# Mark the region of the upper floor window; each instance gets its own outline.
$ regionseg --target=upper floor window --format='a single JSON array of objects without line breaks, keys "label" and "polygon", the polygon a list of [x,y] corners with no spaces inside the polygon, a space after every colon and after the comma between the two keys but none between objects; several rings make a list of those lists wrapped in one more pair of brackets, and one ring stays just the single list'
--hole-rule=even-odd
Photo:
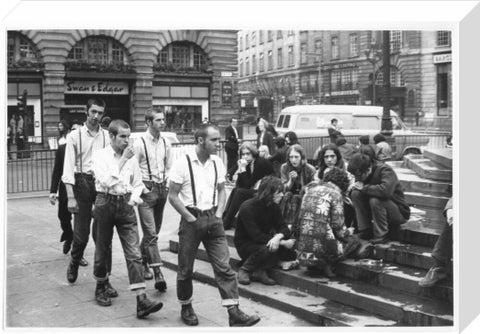
[{"label": "upper floor window", "polygon": [[279,68],[279,69],[283,67],[283,50],[282,48],[278,48],[277,51],[277,68]]},{"label": "upper floor window", "polygon": [[239,64],[239,76],[242,77],[243,77],[244,73],[243,63],[243,59],[240,59]]},{"label": "upper floor window", "polygon": [[78,42],[71,50],[68,56],[68,60],[81,60],[93,64],[122,64],[127,65],[128,61],[124,47],[118,42],[112,38],[99,36],[88,37]]},{"label": "upper floor window", "polygon": [[271,30],[268,30],[267,33],[267,41],[272,41],[273,37],[273,34]]},{"label": "upper floor window", "polygon": [[243,38],[241,35],[239,38],[239,50],[242,51],[243,51]]},{"label": "upper floor window", "polygon": [[206,70],[207,66],[207,55],[198,45],[188,42],[173,42],[162,49],[157,56],[157,63],[164,66],[173,66],[172,70],[183,68],[193,68],[196,70]]},{"label": "upper floor window", "polygon": [[292,66],[294,65],[294,61],[293,46],[291,45],[289,46],[288,47],[288,66]]},{"label": "upper floor window", "polygon": [[257,71],[256,55],[252,55],[252,75],[255,75]]},{"label": "upper floor window", "polygon": [[26,37],[19,33],[9,32],[8,35],[8,65],[13,64],[20,61],[26,61],[35,63],[39,63],[39,53],[37,49],[33,43]]},{"label": "upper floor window", "polygon": [[282,30],[277,30],[277,39],[282,39],[283,37]]},{"label": "upper floor window", "polygon": [[300,48],[300,61],[303,65],[304,64],[307,62],[307,44],[305,43],[301,43]]},{"label": "upper floor window", "polygon": [[254,30],[251,35],[251,43],[252,47],[256,45],[256,33]]},{"label": "upper floor window", "polygon": [[263,44],[264,42],[264,32],[265,31],[261,30],[259,32],[259,44]]},{"label": "upper floor window", "polygon": [[451,44],[451,32],[449,31],[438,31],[437,34],[437,46],[450,46]]},{"label": "upper floor window", "polygon": [[[397,68],[391,66],[390,71],[390,85],[393,87],[400,87],[405,86],[404,80],[400,72]],[[383,71],[382,69],[378,72],[376,80],[376,85],[378,85],[382,86],[383,84]]]},{"label": "upper floor window", "polygon": [[288,34],[287,32],[288,36],[290,36],[294,35],[294,30],[288,30]]},{"label": "upper floor window", "polygon": [[246,57],[245,62],[245,74],[246,76],[250,75],[250,66],[249,59],[250,58]]},{"label": "upper floor window", "polygon": [[264,71],[264,56],[263,52],[259,54],[259,71],[262,72]]},{"label": "upper floor window", "polygon": [[315,48],[314,52],[315,51],[316,56],[314,61],[317,63],[323,58],[323,49],[322,40],[316,40],[314,46]]},{"label": "upper floor window", "polygon": [[268,53],[268,70],[272,70],[273,68],[273,54],[272,50],[269,50]]},{"label": "upper floor window", "polygon": [[402,31],[390,31],[390,51],[394,53],[397,52],[399,52],[402,46]]},{"label": "upper floor window", "polygon": [[338,59],[339,57],[339,42],[338,37],[332,37],[331,40],[331,58],[334,59]]},{"label": "upper floor window", "polygon": [[250,46],[249,40],[249,36],[247,33],[245,36],[245,49],[248,49]]},{"label": "upper floor window", "polygon": [[358,34],[354,33],[356,34],[350,34],[350,57],[358,57],[359,53],[358,38]]}]

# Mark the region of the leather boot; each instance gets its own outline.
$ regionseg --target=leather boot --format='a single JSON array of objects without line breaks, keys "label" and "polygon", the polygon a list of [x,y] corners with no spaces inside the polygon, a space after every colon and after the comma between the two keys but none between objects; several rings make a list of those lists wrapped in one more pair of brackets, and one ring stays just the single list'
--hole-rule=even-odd
[{"label": "leather boot", "polygon": [[266,285],[275,285],[277,284],[276,281],[269,277],[265,270],[258,270],[254,272],[253,272],[250,277],[252,281],[256,281],[262,283]]},{"label": "leather boot", "polygon": [[63,246],[63,254],[68,254],[69,250],[70,251],[72,243],[72,240],[65,240]]},{"label": "leather boot", "polygon": [[79,265],[75,263],[71,260],[67,269],[67,278],[68,282],[73,283],[77,280],[78,275],[78,271]]},{"label": "leather boot", "polygon": [[112,303],[110,297],[107,295],[105,282],[99,282],[96,287],[95,294],[95,299],[98,305],[103,306],[111,306]]},{"label": "leather boot", "polygon": [[155,284],[154,286],[158,291],[163,292],[166,290],[167,286],[166,282],[162,273],[160,269],[160,267],[154,267]]},{"label": "leather boot", "polygon": [[145,263],[143,263],[144,273],[144,279],[147,280],[151,280],[153,279],[153,275],[150,271],[150,269],[148,263],[143,262]]},{"label": "leather boot", "polygon": [[144,293],[142,294],[137,296],[137,317],[141,319],[142,318],[144,318],[150,314],[158,311],[163,307],[163,303],[158,301],[153,301],[147,298],[146,294]]},{"label": "leather boot", "polygon": [[193,326],[199,325],[198,324],[198,318],[194,311],[192,306],[191,303],[186,305],[182,305],[181,313],[181,317],[183,321],[186,325]]},{"label": "leather boot", "polygon": [[105,280],[105,287],[107,296],[111,298],[115,298],[118,297],[118,293],[116,289],[114,288],[113,287],[109,281],[108,279],[106,282]]},{"label": "leather boot", "polygon": [[232,327],[241,327],[252,326],[259,322],[260,318],[256,315],[252,315],[250,316],[241,311],[237,305],[228,309],[229,317],[229,326]]},{"label": "leather boot", "polygon": [[250,277],[249,273],[245,270],[241,268],[239,268],[238,275],[238,282],[243,285],[249,285],[251,281],[250,282]]}]

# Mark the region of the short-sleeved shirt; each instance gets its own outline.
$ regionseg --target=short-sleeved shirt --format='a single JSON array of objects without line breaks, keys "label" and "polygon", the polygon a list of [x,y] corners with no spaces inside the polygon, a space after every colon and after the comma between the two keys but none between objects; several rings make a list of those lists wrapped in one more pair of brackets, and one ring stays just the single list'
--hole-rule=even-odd
[{"label": "short-sleeved shirt", "polygon": [[[217,170],[217,184],[224,183],[226,171],[222,161],[217,155],[211,155],[204,164],[201,163],[196,153],[190,153],[189,156],[191,160],[197,203],[196,207],[201,210],[207,210],[218,204],[218,191],[214,188],[215,180],[214,160]],[[189,168],[186,156],[182,156],[174,162],[171,170],[170,177],[171,182],[182,185],[179,195],[180,199],[186,207],[194,207]],[[215,190],[215,201],[213,201],[214,197]]]}]

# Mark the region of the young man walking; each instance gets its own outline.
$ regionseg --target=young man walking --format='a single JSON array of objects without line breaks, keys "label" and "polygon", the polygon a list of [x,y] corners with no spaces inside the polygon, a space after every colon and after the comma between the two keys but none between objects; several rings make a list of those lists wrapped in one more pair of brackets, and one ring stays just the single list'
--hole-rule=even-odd
[{"label": "young man walking", "polygon": [[110,145],[103,149],[96,151],[93,155],[93,170],[95,177],[95,186],[97,193],[93,212],[96,222],[95,230],[96,234],[94,273],[97,284],[95,291],[95,299],[100,306],[110,306],[112,303],[107,291],[109,256],[114,227],[116,227],[122,246],[127,265],[130,287],[137,295],[137,317],[142,318],[161,309],[163,304],[157,301],[152,301],[147,298],[145,291],[146,284],[143,275],[142,260],[139,245],[139,238],[136,218],[133,206],[142,203],[141,195],[144,188],[138,163],[134,156],[134,148],[129,146],[130,128],[124,120],[113,120],[109,126]]},{"label": "young man walking", "polygon": [[248,316],[238,308],[239,300],[237,276],[229,264],[229,252],[221,217],[226,198],[225,185],[225,168],[220,158],[215,153],[220,149],[220,132],[214,125],[204,124],[196,131],[194,136],[196,145],[195,152],[180,158],[175,161],[170,177],[170,185],[169,200],[172,205],[181,215],[179,231],[178,269],[177,278],[177,296],[182,307],[181,312],[181,318],[185,324],[193,326],[198,324],[198,319],[192,307],[193,286],[192,281],[194,261],[199,244],[202,242],[207,252],[214,271],[223,306],[228,309],[230,326],[252,326],[261,319],[256,315]]},{"label": "young man walking", "polygon": [[140,167],[143,182],[148,191],[142,195],[143,203],[138,206],[138,211],[141,225],[143,232],[143,236],[140,247],[144,266],[144,278],[148,280],[153,278],[148,266],[153,269],[155,278],[155,288],[162,292],[166,290],[167,285],[160,268],[162,263],[158,247],[158,234],[162,225],[163,213],[167,198],[168,192],[168,174],[172,164],[172,155],[171,144],[168,139],[160,135],[165,125],[165,116],[163,112],[153,109],[148,109],[145,115],[145,119],[147,126],[146,132],[138,139],[134,143],[136,157]]}]

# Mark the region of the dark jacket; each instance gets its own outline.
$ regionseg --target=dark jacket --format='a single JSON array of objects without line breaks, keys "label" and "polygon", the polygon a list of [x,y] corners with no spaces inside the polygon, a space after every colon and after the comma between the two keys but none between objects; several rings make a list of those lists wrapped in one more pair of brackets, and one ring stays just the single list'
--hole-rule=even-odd
[{"label": "dark jacket", "polygon": [[328,130],[329,136],[331,140],[331,142],[335,143],[338,137],[343,135],[342,134],[341,131],[338,130],[332,127],[329,127]]},{"label": "dark jacket", "polygon": [[54,167],[52,173],[50,192],[51,193],[56,193],[59,187],[61,181],[61,177],[63,173],[64,160],[65,154],[66,144],[62,144],[64,145],[59,145],[56,154],[54,162]]},{"label": "dark jacket", "polygon": [[407,220],[410,218],[410,209],[405,199],[404,193],[395,171],[387,164],[375,162],[372,167],[372,172],[364,182],[364,186],[361,192],[368,196],[383,199],[391,199],[398,207],[403,217]]},{"label": "dark jacket", "polygon": [[285,240],[290,238],[290,231],[288,227],[285,223],[280,208],[277,204],[273,203],[267,206],[264,202],[255,197],[244,202],[239,210],[235,232],[234,243],[241,258],[247,258],[250,254],[244,254],[244,250],[250,249],[250,245],[266,245],[269,240],[277,233],[282,233]]},{"label": "dark jacket", "polygon": [[226,138],[225,148],[233,150],[238,150],[239,145],[238,144],[238,138],[235,134],[235,132],[232,126],[230,124],[225,130],[225,140]]},{"label": "dark jacket", "polygon": [[275,148],[273,135],[270,132],[266,131],[263,137],[263,140],[260,144],[261,132],[257,137],[257,148],[258,148],[262,145],[266,145],[269,149],[270,154],[272,154],[273,151],[274,153]]},{"label": "dark jacket", "polygon": [[251,189],[255,184],[259,180],[265,176],[269,175],[273,175],[274,173],[273,167],[271,162],[263,158],[257,158],[254,162],[254,167],[252,175],[247,171],[238,174],[236,185],[237,187]]}]

